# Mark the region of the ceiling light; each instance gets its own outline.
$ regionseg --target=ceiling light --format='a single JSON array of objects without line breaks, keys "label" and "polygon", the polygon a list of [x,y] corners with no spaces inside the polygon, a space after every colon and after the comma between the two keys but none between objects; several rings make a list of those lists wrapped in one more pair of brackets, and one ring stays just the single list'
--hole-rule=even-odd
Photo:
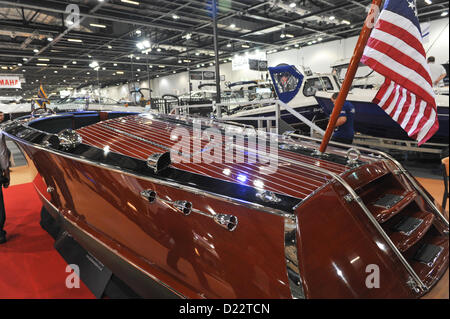
[{"label": "ceiling light", "polygon": [[63,69],[64,67],[66,70],[67,66],[68,65],[63,65]]},{"label": "ceiling light", "polygon": [[332,21],[335,20],[335,16],[330,16],[329,19],[330,20]]},{"label": "ceiling light", "polygon": [[27,58],[23,58],[23,61],[28,61],[28,59]]},{"label": "ceiling light", "polygon": [[136,46],[139,48],[137,49],[143,50],[149,48],[151,45],[150,41],[146,39],[146,40],[141,41],[136,44]]},{"label": "ceiling light", "polygon": [[294,2],[293,2],[288,5],[292,8],[296,7],[296,3]]},{"label": "ceiling light", "polygon": [[231,47],[233,45],[229,42],[227,45],[227,47]]},{"label": "ceiling light", "polygon": [[430,0],[425,0],[425,3],[429,4],[428,5],[432,4],[432,1]]},{"label": "ceiling light", "polygon": [[350,21],[346,20],[342,20],[342,23],[348,25],[352,24],[351,23]]},{"label": "ceiling light", "polygon": [[178,63],[182,63],[182,60],[180,59],[179,58]]},{"label": "ceiling light", "polygon": [[108,26],[101,24],[91,23],[90,26],[95,27],[101,28],[105,28]]},{"label": "ceiling light", "polygon": [[117,63],[114,63],[113,66],[117,66]]},{"label": "ceiling light", "polygon": [[19,63],[16,65],[21,66],[22,66],[22,63]]},{"label": "ceiling light", "polygon": [[157,48],[157,51],[160,52],[162,51],[161,48]]},{"label": "ceiling light", "polygon": [[115,73],[120,74],[124,74],[124,72],[122,71],[118,71]]},{"label": "ceiling light", "polygon": [[96,68],[100,66],[99,65],[97,61],[94,61],[88,65],[92,68]]},{"label": "ceiling light", "polygon": [[242,44],[241,47],[244,48],[250,48],[250,46],[246,44]]},{"label": "ceiling light", "polygon": [[295,44],[294,47],[298,48],[299,46],[299,44]]},{"label": "ceiling light", "polygon": [[72,64],[75,64],[73,65],[77,64],[77,61],[72,61]]},{"label": "ceiling light", "polygon": [[107,49],[112,49],[112,46],[110,45],[106,46],[109,48]]},{"label": "ceiling light", "polygon": [[174,14],[173,13],[172,18],[176,20],[180,18],[178,15]]},{"label": "ceiling light", "polygon": [[75,42],[79,43],[84,42],[80,39],[76,39],[70,38],[66,40],[70,42]]},{"label": "ceiling light", "polygon": [[48,64],[40,63],[35,64],[38,66],[48,66]]},{"label": "ceiling light", "polygon": [[231,25],[230,23],[230,28],[236,28],[236,26],[233,22]]},{"label": "ceiling light", "polygon": [[54,72],[55,74],[59,72],[55,70]]},{"label": "ceiling light", "polygon": [[49,59],[43,58],[38,58],[39,61],[51,61]]},{"label": "ceiling light", "polygon": [[139,2],[130,0],[121,0],[121,2],[129,4],[138,5],[139,5]]},{"label": "ceiling light", "polygon": [[440,15],[444,17],[448,15],[448,11],[446,11],[442,13],[442,14]]},{"label": "ceiling light", "polygon": [[33,51],[34,53],[38,53],[40,51],[38,49],[34,49]]},{"label": "ceiling light", "polygon": [[51,42],[54,40],[52,37],[48,37],[47,39],[50,43]]},{"label": "ceiling light", "polygon": [[187,41],[188,40],[191,39],[192,35],[192,33],[187,33],[185,37]]},{"label": "ceiling light", "polygon": [[288,38],[292,38],[295,36],[291,34],[289,34],[284,35]]}]

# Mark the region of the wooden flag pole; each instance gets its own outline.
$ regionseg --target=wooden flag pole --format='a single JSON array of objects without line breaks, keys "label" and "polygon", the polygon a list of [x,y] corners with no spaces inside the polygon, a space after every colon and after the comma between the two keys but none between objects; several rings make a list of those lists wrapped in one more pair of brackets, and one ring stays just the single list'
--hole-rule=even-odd
[{"label": "wooden flag pole", "polygon": [[340,91],[335,103],[328,125],[319,150],[322,154],[325,152],[335,127],[338,118],[341,112],[343,105],[346,100],[349,91],[357,70],[366,45],[379,12],[380,6],[383,0],[373,0],[372,5],[361,32],[352,57],[343,83]]}]

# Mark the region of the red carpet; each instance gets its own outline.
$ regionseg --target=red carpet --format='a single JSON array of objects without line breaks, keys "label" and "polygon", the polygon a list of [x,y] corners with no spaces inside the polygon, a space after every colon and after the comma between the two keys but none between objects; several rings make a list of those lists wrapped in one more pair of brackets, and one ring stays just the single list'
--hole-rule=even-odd
[{"label": "red carpet", "polygon": [[79,288],[68,289],[65,284],[66,278],[69,274],[65,272],[67,264],[53,247],[54,241],[52,237],[40,227],[40,212],[42,205],[32,184],[23,184],[4,189],[4,193],[6,212],[6,219],[7,243],[0,245],[0,298],[6,299],[15,298],[51,299],[56,298],[95,298],[82,282]]}]

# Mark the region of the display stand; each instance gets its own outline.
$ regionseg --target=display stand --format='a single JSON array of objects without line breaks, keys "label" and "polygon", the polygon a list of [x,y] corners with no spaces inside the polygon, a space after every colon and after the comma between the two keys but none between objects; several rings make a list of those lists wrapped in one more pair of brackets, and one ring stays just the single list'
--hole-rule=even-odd
[{"label": "display stand", "polygon": [[41,227],[45,230],[55,239],[55,243],[54,247],[69,265],[74,265],[78,266],[81,281],[85,284],[94,295],[99,299],[104,297],[118,299],[139,298],[139,296],[135,293],[96,258],[75,241],[73,237],[59,225],[58,221],[53,218],[43,206],[41,213]]}]

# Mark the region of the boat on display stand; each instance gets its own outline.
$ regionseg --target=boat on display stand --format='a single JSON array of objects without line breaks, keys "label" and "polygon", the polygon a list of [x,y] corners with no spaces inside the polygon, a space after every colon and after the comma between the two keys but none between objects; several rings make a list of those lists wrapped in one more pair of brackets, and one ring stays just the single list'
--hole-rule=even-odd
[{"label": "boat on display stand", "polygon": [[[408,171],[387,154],[364,148],[332,143],[325,154],[318,153],[320,140],[287,132],[283,136],[258,131],[248,127],[179,115],[94,111],[54,114],[37,114],[5,123],[1,126],[2,132],[19,146],[38,173],[33,184],[45,208],[73,238],[140,296],[174,298],[412,298],[431,297],[449,282],[441,278],[448,269],[449,257],[448,236],[449,226],[439,207]],[[195,141],[195,129],[214,131],[214,154],[221,154],[218,162],[192,161],[195,157],[211,152],[211,139]],[[225,162],[223,156],[241,153],[248,157],[253,154],[256,162]],[[369,266],[376,267],[381,275],[376,290],[367,280]],[[267,145],[264,153],[257,153],[255,138]],[[242,143],[226,140],[226,132],[243,139]]]}]

